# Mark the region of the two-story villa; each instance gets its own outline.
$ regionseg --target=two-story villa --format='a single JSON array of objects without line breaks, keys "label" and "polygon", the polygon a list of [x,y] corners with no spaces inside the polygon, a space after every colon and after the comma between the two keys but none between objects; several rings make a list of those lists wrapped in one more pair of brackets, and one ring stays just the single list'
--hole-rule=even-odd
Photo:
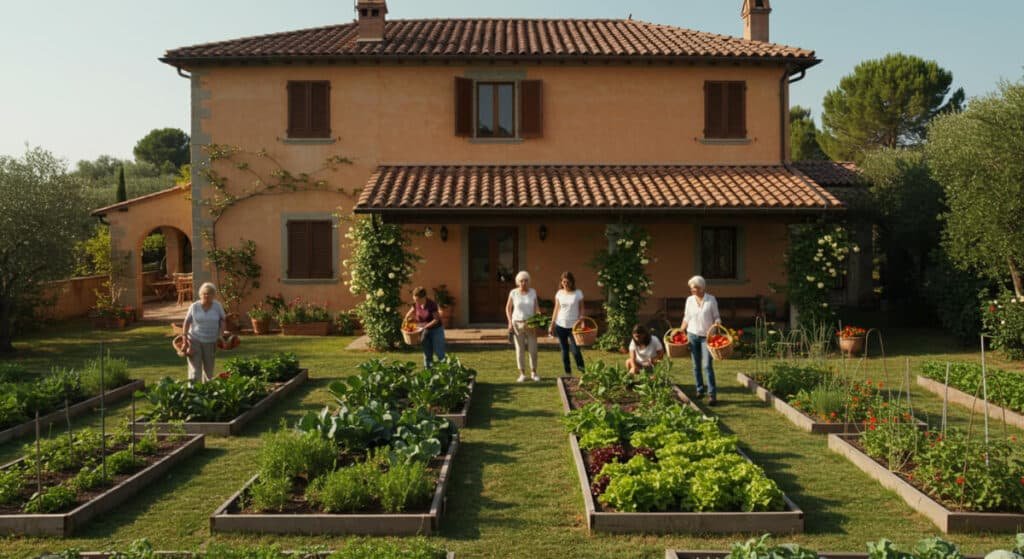
[{"label": "two-story villa", "polygon": [[[173,49],[161,59],[191,81],[193,178],[190,192],[173,190],[99,210],[112,223],[115,248],[132,254],[126,298],[142,307],[137,255],[144,235],[157,226],[177,229],[190,240],[195,284],[217,277],[206,256],[213,238],[220,247],[255,241],[263,285],[240,310],[271,292],[323,302],[338,311],[358,302],[343,284],[344,226],[338,219],[351,214],[376,214],[422,234],[414,241],[425,259],[413,281],[428,288],[445,283],[457,299],[456,325],[503,321],[505,298],[517,270],[528,270],[541,297],[552,297],[561,271],[572,270],[589,299],[602,298],[589,262],[606,241],[606,228],[627,221],[645,226],[654,238],[650,271],[657,290],[644,310],[653,315],[667,298],[685,297],[687,278],[701,273],[719,299],[764,297],[780,315],[785,301],[769,287],[785,282],[782,259],[791,224],[845,211],[830,183],[845,184],[851,173],[837,164],[816,165],[804,172],[789,162],[789,86],[819,61],[813,51],[769,43],[769,0],[743,1],[744,36],[739,38],[632,20],[518,19],[389,19],[386,0],[357,0],[355,22]],[[245,195],[282,179],[292,185],[264,195]],[[210,145],[237,147],[234,156],[222,159]],[[324,166],[335,155],[351,161]]]}]

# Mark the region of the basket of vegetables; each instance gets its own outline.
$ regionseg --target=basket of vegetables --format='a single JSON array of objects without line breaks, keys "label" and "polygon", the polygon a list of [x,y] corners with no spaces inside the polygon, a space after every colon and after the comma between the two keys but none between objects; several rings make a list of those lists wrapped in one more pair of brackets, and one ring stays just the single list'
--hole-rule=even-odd
[{"label": "basket of vegetables", "polygon": [[667,331],[663,339],[665,344],[666,350],[670,358],[685,358],[690,356],[690,350],[689,341],[685,331],[677,328],[673,328]]},{"label": "basket of vegetables", "polygon": [[528,328],[533,328],[537,337],[541,337],[547,334],[550,327],[551,321],[550,316],[542,313],[535,314],[525,321],[525,326]]},{"label": "basket of vegetables", "polygon": [[177,335],[172,341],[172,346],[179,357],[185,357],[191,354],[191,347],[186,353],[185,348],[185,343],[186,341],[184,335]]},{"label": "basket of vegetables", "polygon": [[415,345],[421,343],[422,339],[423,331],[415,321],[410,320],[403,322],[401,329],[404,342],[409,345]]},{"label": "basket of vegetables", "polygon": [[727,329],[719,324],[715,324],[708,330],[707,345],[709,352],[715,360],[725,360],[732,356],[735,346],[734,341]]},{"label": "basket of vegetables", "polygon": [[598,335],[598,327],[596,321],[589,317],[584,316],[578,319],[573,326],[572,331],[576,344],[580,346],[588,346],[595,343]]},{"label": "basket of vegetables", "polygon": [[217,339],[216,346],[218,349],[225,350],[232,350],[236,348],[240,345],[240,338],[236,333],[226,332]]}]

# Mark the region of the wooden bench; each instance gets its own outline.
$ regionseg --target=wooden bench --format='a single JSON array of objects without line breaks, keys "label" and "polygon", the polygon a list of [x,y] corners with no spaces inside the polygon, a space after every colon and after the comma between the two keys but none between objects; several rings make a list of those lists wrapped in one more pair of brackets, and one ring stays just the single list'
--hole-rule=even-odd
[{"label": "wooden bench", "polygon": [[[758,316],[764,317],[764,299],[761,295],[753,297],[721,297],[717,298],[721,318],[723,323],[731,327],[748,326],[753,325]],[[686,297],[677,298],[663,298],[662,311],[665,317],[673,326],[677,326],[681,323],[685,310]]]}]

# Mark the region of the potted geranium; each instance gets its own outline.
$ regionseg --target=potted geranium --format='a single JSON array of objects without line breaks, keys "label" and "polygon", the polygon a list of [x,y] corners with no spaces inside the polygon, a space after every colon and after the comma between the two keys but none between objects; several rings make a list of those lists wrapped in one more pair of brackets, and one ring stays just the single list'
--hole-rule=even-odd
[{"label": "potted geranium", "polygon": [[277,317],[281,325],[283,335],[325,336],[329,334],[332,318],[326,307],[308,302],[303,302],[300,298],[296,298],[283,309]]},{"label": "potted geranium", "polygon": [[254,334],[259,335],[269,334],[270,330],[270,321],[273,314],[273,311],[262,303],[257,303],[248,312]]},{"label": "potted geranium", "polygon": [[863,352],[865,344],[866,329],[855,326],[846,326],[837,332],[840,350],[844,353],[851,355]]},{"label": "potted geranium", "polygon": [[447,288],[446,284],[441,284],[440,286],[433,288],[434,297],[439,309],[439,314],[441,318],[443,327],[448,330],[451,326],[451,323],[454,312],[455,299]]}]

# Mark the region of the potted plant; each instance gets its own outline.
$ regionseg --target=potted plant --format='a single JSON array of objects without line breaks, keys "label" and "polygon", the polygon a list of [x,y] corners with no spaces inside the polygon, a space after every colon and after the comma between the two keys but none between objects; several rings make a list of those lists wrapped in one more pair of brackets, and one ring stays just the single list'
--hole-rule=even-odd
[{"label": "potted plant", "polygon": [[278,316],[278,320],[281,325],[283,335],[327,336],[329,332],[332,318],[326,306],[318,305],[308,302],[303,302],[300,298],[296,298],[284,308]]},{"label": "potted plant", "polygon": [[273,311],[262,303],[258,303],[252,307],[248,313],[252,326],[254,334],[259,335],[269,334],[270,330],[270,322]]},{"label": "potted plant", "polygon": [[440,286],[433,288],[434,297],[439,309],[439,314],[441,318],[443,327],[448,330],[451,326],[451,323],[454,311],[455,300],[445,284],[441,284]]},{"label": "potted plant", "polygon": [[340,311],[336,316],[334,320],[334,333],[343,336],[350,336],[355,335],[360,332],[361,328],[358,317],[355,311],[352,310],[348,311]]},{"label": "potted plant", "polygon": [[841,351],[848,355],[858,354],[863,352],[865,343],[866,329],[854,326],[846,326],[837,332],[837,336],[839,339],[839,346]]}]

